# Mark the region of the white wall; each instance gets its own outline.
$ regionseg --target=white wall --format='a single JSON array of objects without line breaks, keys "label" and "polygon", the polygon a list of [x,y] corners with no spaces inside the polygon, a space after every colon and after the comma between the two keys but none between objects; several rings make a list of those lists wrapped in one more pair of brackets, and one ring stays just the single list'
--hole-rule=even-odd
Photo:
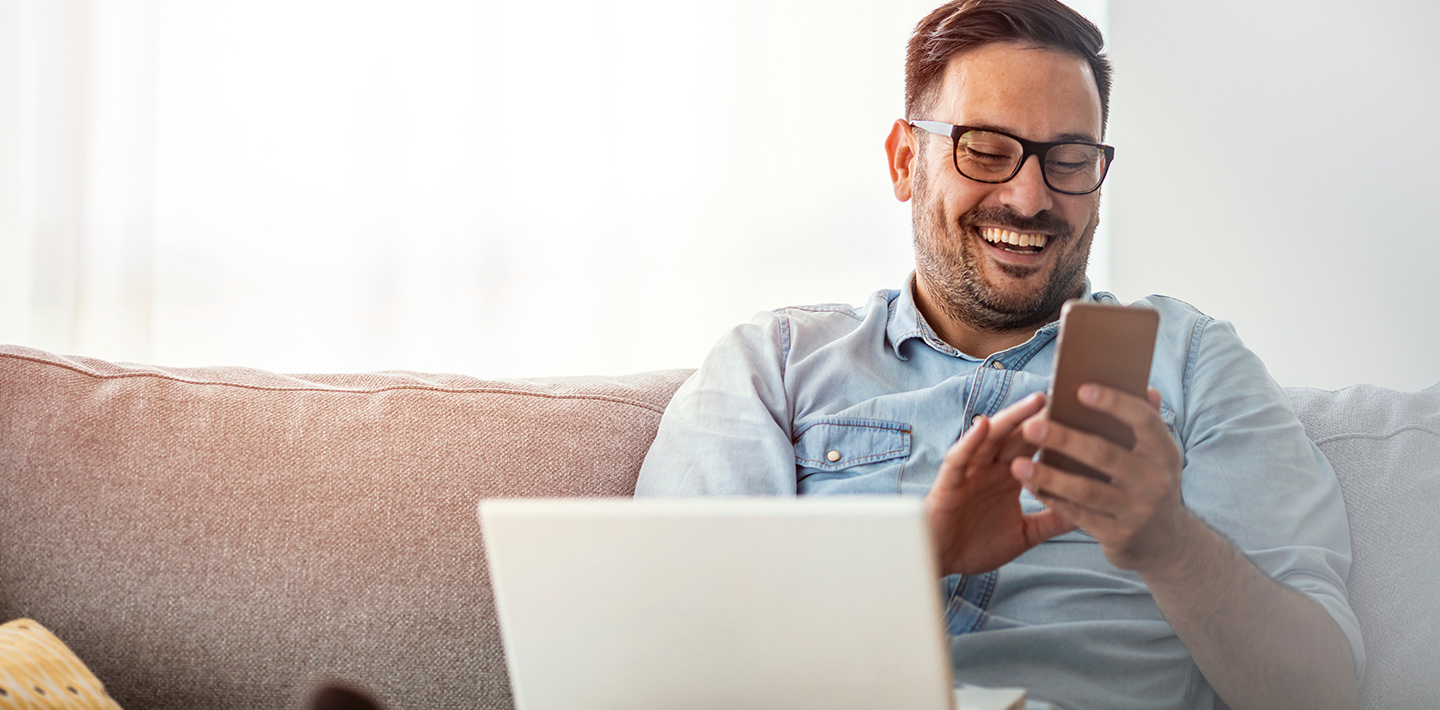
[{"label": "white wall", "polygon": [[[724,329],[764,307],[830,300],[856,301],[875,288],[898,286],[911,264],[908,208],[890,196],[881,142],[901,107],[903,45],[912,26],[940,0],[671,3],[666,0],[588,2],[554,22],[549,4],[431,0],[405,5],[317,0],[260,2],[11,0],[0,2],[0,94],[13,99],[0,109],[0,342],[173,365],[236,363],[287,371],[411,368],[502,375],[614,372],[695,365]],[[1092,259],[1092,278],[1128,298],[1165,291],[1235,323],[1283,384],[1331,387],[1366,381],[1410,390],[1440,381],[1440,290],[1431,274],[1440,243],[1427,208],[1440,141],[1425,142],[1440,115],[1436,5],[1396,0],[1349,2],[1078,0],[1072,4],[1108,27],[1117,72],[1110,138],[1120,149],[1102,213],[1114,239]],[[1328,168],[1338,152],[1367,168],[1359,179]],[[566,131],[582,122],[594,131],[579,143]],[[531,52],[538,26],[556,41]],[[1342,143],[1372,130],[1384,140]],[[129,112],[109,109],[149,95]]]},{"label": "white wall", "polygon": [[[415,0],[403,4],[372,0],[0,0],[0,196],[0,340],[60,352],[171,365],[240,364],[282,371],[447,370],[491,376],[621,372],[696,365],[723,331],[760,310],[796,303],[858,302],[875,289],[899,287],[912,265],[909,206],[893,200],[882,142],[902,110],[904,45],[912,28],[940,0],[814,0],[686,2],[667,0]],[[1105,0],[1075,0],[1076,8],[1104,24]],[[1106,287],[1103,229],[1091,277]]]},{"label": "white wall", "polygon": [[875,289],[900,286],[912,264],[908,206],[893,200],[882,143],[902,109],[904,42],[935,0],[816,0],[693,2],[665,0],[415,0],[401,4],[382,0],[0,0],[0,340],[61,352],[172,365],[240,364],[291,372],[407,368],[493,376],[620,372],[696,365],[724,330],[762,310],[788,304],[860,300]]},{"label": "white wall", "polygon": [[1107,187],[1110,212],[1112,287],[1124,299],[1160,291],[1186,300],[1212,315],[1230,320],[1282,384],[1331,388],[1362,382],[1409,390],[1440,382],[1440,242],[1436,194],[1440,186],[1440,49],[1433,35],[1440,23],[1440,4],[1407,0],[1211,0],[1203,3],[1153,0],[1110,0],[1108,39],[1116,69],[1110,138],[1119,150]]}]

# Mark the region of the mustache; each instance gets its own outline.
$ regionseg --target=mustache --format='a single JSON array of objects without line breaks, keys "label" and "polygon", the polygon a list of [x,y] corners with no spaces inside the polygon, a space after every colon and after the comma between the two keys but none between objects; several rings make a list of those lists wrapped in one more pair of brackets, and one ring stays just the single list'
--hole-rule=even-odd
[{"label": "mustache", "polygon": [[1071,236],[1071,227],[1066,221],[1047,210],[1028,217],[1019,214],[1010,209],[1001,207],[977,207],[961,217],[960,224],[965,229],[976,230],[982,224],[1004,227],[1016,231],[1041,232],[1063,238]]}]

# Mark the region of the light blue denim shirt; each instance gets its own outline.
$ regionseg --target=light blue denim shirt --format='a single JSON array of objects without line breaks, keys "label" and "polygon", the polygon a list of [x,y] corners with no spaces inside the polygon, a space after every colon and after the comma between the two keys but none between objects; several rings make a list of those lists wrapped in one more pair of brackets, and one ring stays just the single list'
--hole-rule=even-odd
[{"label": "light blue denim shirt", "polygon": [[[670,403],[639,476],[636,496],[926,494],[945,452],[979,413],[989,415],[1049,385],[1058,322],[1043,327],[1027,342],[979,360],[941,341],[920,315],[908,287],[876,292],[861,309],[835,304],[786,308],[762,314],[724,336]],[[1348,525],[1338,483],[1325,457],[1307,438],[1284,393],[1230,327],[1171,297],[1152,296],[1139,301],[1162,315],[1149,384],[1163,395],[1162,417],[1184,453],[1182,496],[1188,508],[1234,542],[1262,571],[1321,603],[1347,635],[1358,670],[1364,661],[1359,625],[1346,600],[1345,583],[1351,559]],[[1137,574],[1111,566],[1092,537],[1077,530],[1042,544],[994,572],[941,580],[956,683],[1027,687],[1033,697],[1073,708],[1212,708],[1215,696]],[[1085,299],[1114,303],[1111,293],[1090,293],[1087,281]],[[1020,499],[1027,512],[1042,508],[1027,492]]]}]

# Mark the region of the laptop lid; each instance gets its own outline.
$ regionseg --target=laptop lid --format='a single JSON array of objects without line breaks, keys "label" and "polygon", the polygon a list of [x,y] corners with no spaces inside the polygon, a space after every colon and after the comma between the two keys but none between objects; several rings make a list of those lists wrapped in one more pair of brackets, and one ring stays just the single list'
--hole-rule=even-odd
[{"label": "laptop lid", "polygon": [[727,708],[826,709],[894,707],[949,710],[953,696],[948,655],[941,623],[938,579],[920,499],[838,497],[834,498],[765,498],[490,500],[480,503],[480,517],[512,686],[518,710]]}]

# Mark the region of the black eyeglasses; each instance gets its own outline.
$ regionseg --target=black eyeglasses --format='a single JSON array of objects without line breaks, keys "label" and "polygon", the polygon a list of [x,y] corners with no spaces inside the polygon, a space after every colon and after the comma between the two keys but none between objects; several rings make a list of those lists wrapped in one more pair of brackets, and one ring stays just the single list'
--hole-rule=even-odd
[{"label": "black eyeglasses", "polygon": [[952,139],[954,165],[962,176],[983,183],[1004,183],[1014,178],[1030,155],[1039,155],[1045,184],[1056,192],[1074,195],[1090,194],[1100,187],[1114,158],[1114,148],[1103,144],[1075,141],[1035,142],[995,130],[956,125],[933,121],[918,120],[909,122],[910,126]]}]

